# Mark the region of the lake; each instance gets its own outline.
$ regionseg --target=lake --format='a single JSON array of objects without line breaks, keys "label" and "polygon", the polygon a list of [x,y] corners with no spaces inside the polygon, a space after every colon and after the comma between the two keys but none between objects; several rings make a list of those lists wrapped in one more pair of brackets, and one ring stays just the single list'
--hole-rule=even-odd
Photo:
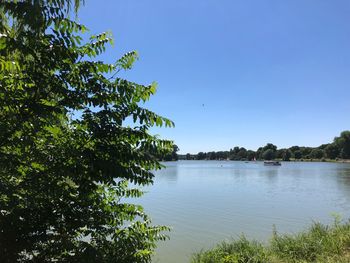
[{"label": "lake", "polygon": [[153,223],[171,226],[170,240],[159,243],[153,262],[168,263],[177,263],[188,262],[192,253],[203,249],[210,248],[220,241],[238,237],[242,233],[251,238],[266,242],[271,236],[274,225],[279,233],[293,233],[304,229],[314,221],[330,224],[334,221],[331,213],[338,213],[345,219],[350,218],[350,164],[336,163],[290,162],[282,162],[282,166],[264,166],[262,162],[206,161],[179,161],[163,163],[168,167],[156,172],[155,184],[147,188],[147,193],[136,202],[143,205],[146,211],[153,219]]}]

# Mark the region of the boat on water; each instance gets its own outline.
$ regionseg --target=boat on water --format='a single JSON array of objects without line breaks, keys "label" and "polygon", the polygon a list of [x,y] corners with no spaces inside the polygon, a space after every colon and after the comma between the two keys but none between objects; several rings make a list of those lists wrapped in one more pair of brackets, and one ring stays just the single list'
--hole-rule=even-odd
[{"label": "boat on water", "polygon": [[281,163],[278,161],[264,161],[264,165],[269,166],[281,166]]}]

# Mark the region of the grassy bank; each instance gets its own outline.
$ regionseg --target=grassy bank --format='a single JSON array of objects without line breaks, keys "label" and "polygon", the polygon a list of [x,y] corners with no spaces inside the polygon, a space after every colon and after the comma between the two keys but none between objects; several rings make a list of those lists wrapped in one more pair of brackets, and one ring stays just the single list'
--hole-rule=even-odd
[{"label": "grassy bank", "polygon": [[317,262],[322,263],[350,263],[350,221],[344,224],[340,224],[337,220],[332,226],[328,226],[318,223],[314,223],[310,228],[303,232],[292,235],[280,235],[275,230],[268,244],[263,244],[256,241],[251,241],[242,236],[240,239],[229,242],[223,242],[212,249],[194,254],[190,263],[281,263],[285,263],[289,262],[296,263]]}]

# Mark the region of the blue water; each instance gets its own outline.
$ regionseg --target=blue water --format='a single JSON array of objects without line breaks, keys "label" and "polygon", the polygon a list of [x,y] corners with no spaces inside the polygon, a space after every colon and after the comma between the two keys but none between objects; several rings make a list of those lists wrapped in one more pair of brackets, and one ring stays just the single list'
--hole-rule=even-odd
[{"label": "blue water", "polygon": [[350,218],[350,164],[332,163],[283,162],[281,167],[265,166],[261,162],[203,161],[180,161],[164,163],[168,168],[156,172],[155,184],[146,188],[147,192],[142,198],[136,201],[144,206],[146,211],[153,219],[153,223],[171,226],[170,240],[159,243],[154,262],[171,263],[188,262],[191,254],[204,248],[210,248],[220,241],[237,237],[243,233],[250,238],[265,241],[270,237],[274,225],[280,233],[300,231],[315,221],[326,223],[333,223],[332,213],[337,213],[342,215],[344,219]]}]

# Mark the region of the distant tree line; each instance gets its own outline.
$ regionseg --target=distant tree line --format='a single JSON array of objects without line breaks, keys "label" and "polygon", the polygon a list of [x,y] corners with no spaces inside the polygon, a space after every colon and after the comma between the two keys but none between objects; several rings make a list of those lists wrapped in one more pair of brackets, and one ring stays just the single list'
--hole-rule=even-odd
[{"label": "distant tree line", "polygon": [[179,158],[189,160],[250,160],[268,160],[279,159],[284,161],[288,161],[292,159],[300,160],[303,159],[329,159],[333,160],[338,159],[350,159],[350,131],[343,131],[339,137],[335,137],[332,143],[323,144],[318,147],[293,146],[289,148],[278,149],[276,145],[269,143],[262,147],[260,147],[255,151],[236,146],[228,151],[223,151],[201,152],[194,154],[187,153],[186,155],[180,155]]},{"label": "distant tree line", "polygon": [[163,154],[155,153],[151,151],[148,153],[160,161],[177,161],[179,159],[179,155],[176,153],[180,150],[179,147],[175,144],[173,144],[173,149],[167,153]]}]

